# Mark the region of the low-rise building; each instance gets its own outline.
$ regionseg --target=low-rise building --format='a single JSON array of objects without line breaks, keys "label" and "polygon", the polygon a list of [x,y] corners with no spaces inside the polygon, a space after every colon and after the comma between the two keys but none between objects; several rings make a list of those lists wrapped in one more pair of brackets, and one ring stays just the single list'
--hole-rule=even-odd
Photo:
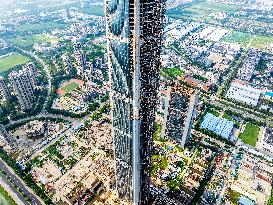
[{"label": "low-rise building", "polygon": [[233,122],[226,119],[225,118],[217,117],[210,113],[207,113],[204,118],[203,121],[200,126],[201,129],[207,129],[224,138],[230,140],[233,134],[234,123]]},{"label": "low-rise building", "polygon": [[257,106],[259,102],[261,95],[262,91],[244,83],[240,81],[234,81],[231,85],[226,95],[227,98],[235,99],[236,100],[250,105]]}]

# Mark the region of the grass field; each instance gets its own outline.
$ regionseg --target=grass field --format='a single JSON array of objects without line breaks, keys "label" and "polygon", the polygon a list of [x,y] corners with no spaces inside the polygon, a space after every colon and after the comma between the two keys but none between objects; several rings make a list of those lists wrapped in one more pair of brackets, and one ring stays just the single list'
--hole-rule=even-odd
[{"label": "grass field", "polygon": [[43,43],[47,42],[49,43],[53,42],[57,42],[60,40],[56,37],[43,34],[40,34],[38,35],[33,36],[33,40],[34,39],[38,42]]},{"label": "grass field", "polygon": [[43,22],[39,23],[25,24],[20,25],[14,29],[18,32],[25,32],[38,31],[51,29],[55,29],[59,28],[57,29],[65,28],[66,26],[66,24],[53,22]]},{"label": "grass field", "polygon": [[62,90],[66,93],[68,93],[78,88],[80,85],[75,82],[73,82],[61,88],[61,90]]},{"label": "grass field", "polygon": [[259,126],[253,124],[247,123],[247,124],[243,133],[240,134],[239,137],[243,142],[252,146],[255,147],[258,140],[259,133],[260,129]]},{"label": "grass field", "polygon": [[166,68],[163,70],[165,73],[165,74],[172,78],[180,77],[182,76],[184,72],[178,68]]},{"label": "grass field", "polygon": [[263,49],[267,48],[270,44],[273,44],[273,37],[267,36],[256,36],[253,38],[252,45],[253,47]]},{"label": "grass field", "polygon": [[241,46],[245,48],[251,41],[253,37],[253,35],[247,33],[235,31],[233,31],[231,32],[222,39],[223,42],[233,43],[237,43],[241,45]]},{"label": "grass field", "polygon": [[49,36],[44,34],[41,34],[37,35],[29,35],[21,37],[6,39],[7,41],[15,46],[22,47],[26,47],[34,45],[36,43],[49,43],[59,41],[59,39],[55,37]]},{"label": "grass field", "polygon": [[247,33],[236,31],[232,31],[221,40],[223,42],[233,43],[237,43],[241,45],[242,47],[247,48],[248,46],[261,49],[265,49],[271,44],[273,44],[273,37],[267,36],[254,35]]},{"label": "grass field", "polygon": [[16,66],[17,65],[21,65],[26,63],[29,62],[30,59],[28,57],[18,54],[14,54],[10,55],[6,57],[1,58],[0,61],[0,72],[9,70],[10,69]]},{"label": "grass field", "polygon": [[202,3],[195,4],[185,9],[183,5],[182,5],[172,9],[168,10],[167,13],[168,16],[174,18],[178,18],[194,20],[199,21],[207,21],[216,20],[212,17],[208,17],[211,13],[218,12],[233,13],[239,10],[240,10],[241,7],[236,5],[230,5],[213,2],[200,2]]}]

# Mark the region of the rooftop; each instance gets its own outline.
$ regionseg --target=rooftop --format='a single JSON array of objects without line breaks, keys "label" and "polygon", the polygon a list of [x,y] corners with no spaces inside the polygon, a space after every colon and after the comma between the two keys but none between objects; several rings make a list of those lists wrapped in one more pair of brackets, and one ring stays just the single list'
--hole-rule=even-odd
[{"label": "rooftop", "polygon": [[234,125],[234,123],[233,122],[223,118],[214,116],[213,114],[209,113],[207,113],[204,118],[202,123],[201,124],[201,128],[203,129],[207,129],[222,137],[226,139],[230,139]]}]

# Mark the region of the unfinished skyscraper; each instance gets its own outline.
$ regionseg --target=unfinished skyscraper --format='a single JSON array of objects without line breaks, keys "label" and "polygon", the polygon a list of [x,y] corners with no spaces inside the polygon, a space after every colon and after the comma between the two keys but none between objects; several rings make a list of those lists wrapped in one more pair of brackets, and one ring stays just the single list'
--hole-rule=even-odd
[{"label": "unfinished skyscraper", "polygon": [[149,195],[150,177],[152,141],[152,137],[154,130],[154,124],[157,90],[159,77],[160,59],[161,43],[164,13],[165,7],[165,0],[106,0],[107,37],[108,41],[108,63],[111,75],[111,100],[113,108],[112,119],[113,117],[113,140],[115,149],[116,175],[117,188],[120,198],[127,199],[135,204],[148,204]]}]

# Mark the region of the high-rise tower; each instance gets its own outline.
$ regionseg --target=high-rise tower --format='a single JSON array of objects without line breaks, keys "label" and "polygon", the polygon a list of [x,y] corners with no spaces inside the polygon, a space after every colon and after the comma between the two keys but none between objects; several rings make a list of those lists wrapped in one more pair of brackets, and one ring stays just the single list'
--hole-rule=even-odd
[{"label": "high-rise tower", "polygon": [[21,106],[22,110],[29,110],[33,107],[35,99],[34,90],[29,73],[22,70],[17,72],[15,71],[9,74],[9,79],[12,84],[17,97]]},{"label": "high-rise tower", "polygon": [[5,83],[5,79],[1,76],[0,77],[0,94],[1,92],[4,98],[5,96],[5,99],[9,101],[10,99],[11,101],[11,95],[6,82]]},{"label": "high-rise tower", "polygon": [[113,110],[112,114],[113,126],[113,139],[115,152],[117,189],[120,197],[130,200],[135,204],[148,204],[150,180],[152,142],[152,137],[154,130],[154,124],[157,90],[159,77],[160,59],[161,42],[165,4],[165,0],[106,0],[106,11],[108,51],[108,65],[110,69],[111,89],[111,99]]},{"label": "high-rise tower", "polygon": [[38,80],[38,71],[34,63],[32,62],[31,62],[27,64],[23,67],[24,72],[28,72],[30,78],[32,83],[33,87],[36,87]]}]

